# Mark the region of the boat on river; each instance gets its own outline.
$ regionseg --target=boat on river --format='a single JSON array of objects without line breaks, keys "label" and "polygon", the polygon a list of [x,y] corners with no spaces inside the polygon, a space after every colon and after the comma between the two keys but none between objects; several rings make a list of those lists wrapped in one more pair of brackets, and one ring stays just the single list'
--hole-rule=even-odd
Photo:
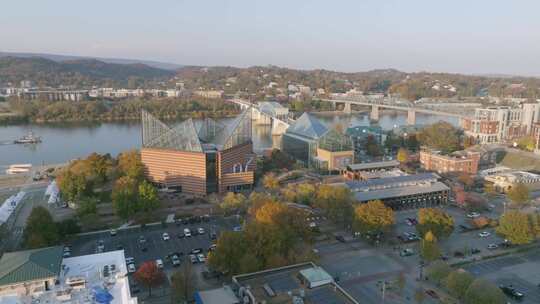
[{"label": "boat on river", "polygon": [[31,170],[32,166],[31,164],[13,164],[15,165],[10,165],[8,169],[6,169],[5,173],[11,175],[14,174],[26,173],[29,172]]},{"label": "boat on river", "polygon": [[28,134],[14,141],[15,144],[34,144],[42,142],[41,137],[39,137],[34,135],[33,132],[29,132]]}]

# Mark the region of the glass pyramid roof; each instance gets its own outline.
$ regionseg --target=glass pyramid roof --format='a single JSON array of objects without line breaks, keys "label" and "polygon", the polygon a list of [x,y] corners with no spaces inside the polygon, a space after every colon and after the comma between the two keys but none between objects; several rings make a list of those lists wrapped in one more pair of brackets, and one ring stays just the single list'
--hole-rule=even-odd
[{"label": "glass pyramid roof", "polygon": [[210,118],[205,119],[197,130],[192,119],[188,119],[177,126],[173,128],[168,126],[144,110],[142,112],[142,135],[143,147],[169,149],[184,151],[203,152],[205,144],[214,144],[218,150],[224,150],[251,141],[251,108],[248,108],[231,121],[224,125]]},{"label": "glass pyramid roof", "polygon": [[307,113],[303,113],[287,130],[286,133],[290,133],[298,135],[312,139],[317,139],[321,137],[328,132],[328,128],[319,120],[313,116]]}]

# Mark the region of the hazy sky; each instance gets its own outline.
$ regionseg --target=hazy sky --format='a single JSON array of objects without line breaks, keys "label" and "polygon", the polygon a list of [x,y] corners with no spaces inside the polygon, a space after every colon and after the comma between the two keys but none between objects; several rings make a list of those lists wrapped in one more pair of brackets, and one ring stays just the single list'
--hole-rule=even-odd
[{"label": "hazy sky", "polygon": [[447,72],[540,75],[540,0],[454,0],[450,1],[422,0],[287,0],[212,0],[14,0],[3,0],[0,11],[0,51],[33,52],[156,60],[191,65],[222,65],[243,66],[271,64],[296,68],[323,68],[344,71],[360,71],[378,68],[395,68],[407,71],[425,70]]}]

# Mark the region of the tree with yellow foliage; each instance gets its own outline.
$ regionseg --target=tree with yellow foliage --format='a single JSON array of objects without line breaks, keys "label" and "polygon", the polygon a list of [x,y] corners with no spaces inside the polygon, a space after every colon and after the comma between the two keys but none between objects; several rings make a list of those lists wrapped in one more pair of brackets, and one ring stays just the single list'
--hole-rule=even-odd
[{"label": "tree with yellow foliage", "polygon": [[381,200],[374,200],[366,203],[357,205],[354,210],[354,230],[361,233],[372,232],[387,232],[391,226],[395,224],[395,216],[393,210],[385,205]]}]

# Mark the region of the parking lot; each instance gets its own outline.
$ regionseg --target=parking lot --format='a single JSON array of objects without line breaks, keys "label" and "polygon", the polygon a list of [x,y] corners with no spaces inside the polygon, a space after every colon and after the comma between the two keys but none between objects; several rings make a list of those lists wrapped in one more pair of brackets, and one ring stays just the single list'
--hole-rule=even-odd
[{"label": "parking lot", "polygon": [[[472,249],[477,249],[481,252],[474,254],[478,257],[493,254],[501,252],[505,248],[501,245],[505,240],[497,235],[492,227],[468,231],[464,232],[460,227],[460,225],[470,226],[470,218],[467,217],[467,211],[454,207],[448,207],[441,207],[446,212],[452,216],[455,224],[455,228],[453,232],[449,237],[439,240],[439,245],[443,253],[450,258],[455,258],[460,259],[465,257],[470,253]],[[395,237],[404,233],[417,233],[415,226],[407,224],[407,218],[412,218],[417,219],[418,210],[405,210],[396,212],[396,220]],[[480,213],[480,215],[495,218],[499,216],[497,211],[487,211]],[[406,244],[402,244],[401,247],[406,248],[416,248],[419,242],[413,242]],[[488,249],[489,244],[496,244],[498,248],[492,249]],[[456,252],[463,253],[464,255],[456,255]],[[483,232],[488,234],[480,235]]]},{"label": "parking lot", "polygon": [[476,276],[482,277],[498,285],[511,285],[525,295],[521,301],[508,298],[509,303],[540,303],[540,271],[540,250],[539,249],[518,255],[506,256],[485,261],[476,262],[463,267]]},{"label": "parking lot", "polygon": [[[201,248],[206,257],[208,250],[214,241],[211,238],[211,234],[215,233],[217,237],[221,231],[230,230],[239,225],[238,219],[234,217],[230,218],[212,218],[207,222],[201,221],[197,223],[180,224],[174,223],[167,224],[165,228],[161,224],[140,228],[124,229],[118,230],[116,235],[112,236],[110,232],[105,232],[81,236],[69,244],[72,256],[77,256],[96,253],[98,250],[98,245],[101,241],[103,245],[103,251],[108,251],[124,249],[126,258],[130,257],[134,258],[136,267],[146,261],[154,261],[160,258],[164,263],[164,269],[169,274],[171,273],[173,266],[169,256],[175,253],[179,255],[182,262],[190,259],[186,256],[190,254],[193,249]],[[193,232],[200,228],[204,229],[205,233],[194,235],[187,237],[183,235],[185,227],[189,229]],[[171,239],[165,241],[163,238],[163,233],[167,233]],[[144,245],[139,241],[142,236],[145,240]]]}]

